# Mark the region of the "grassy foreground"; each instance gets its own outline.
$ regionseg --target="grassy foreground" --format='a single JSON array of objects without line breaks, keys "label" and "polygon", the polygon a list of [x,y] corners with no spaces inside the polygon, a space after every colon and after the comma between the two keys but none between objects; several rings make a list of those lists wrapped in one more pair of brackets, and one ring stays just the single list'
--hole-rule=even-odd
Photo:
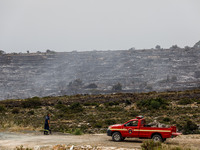
[{"label": "grassy foreground", "polygon": [[148,122],[152,122],[156,120],[161,123],[169,125],[176,125],[181,132],[188,134],[200,133],[199,127],[200,121],[200,89],[195,90],[193,90],[174,92],[160,92],[138,93],[120,93],[104,95],[77,95],[71,96],[49,97],[42,97],[44,98],[35,97],[27,99],[6,100],[0,101],[0,130],[20,131],[29,130],[34,130],[38,131],[43,129],[44,123],[44,116],[49,112],[51,115],[51,128],[53,131],[76,134],[89,133],[95,133],[106,132],[107,126],[118,123],[123,123],[139,115],[144,115]]}]

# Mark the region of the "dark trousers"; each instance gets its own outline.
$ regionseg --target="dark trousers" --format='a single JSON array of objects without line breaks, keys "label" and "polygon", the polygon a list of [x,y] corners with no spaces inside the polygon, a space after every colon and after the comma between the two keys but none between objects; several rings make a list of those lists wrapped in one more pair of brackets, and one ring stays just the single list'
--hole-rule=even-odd
[{"label": "dark trousers", "polygon": [[44,135],[48,135],[50,133],[51,135],[51,130],[49,129],[49,125],[47,124],[45,124],[44,129]]}]

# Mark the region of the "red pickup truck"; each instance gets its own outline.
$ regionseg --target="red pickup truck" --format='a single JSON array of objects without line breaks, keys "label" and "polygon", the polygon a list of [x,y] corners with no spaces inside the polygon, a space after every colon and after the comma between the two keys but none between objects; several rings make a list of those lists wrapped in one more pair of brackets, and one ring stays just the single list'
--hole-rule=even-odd
[{"label": "red pickup truck", "polygon": [[127,122],[123,124],[118,124],[109,126],[107,133],[108,136],[112,136],[112,139],[117,142],[120,141],[124,140],[126,137],[133,138],[154,139],[153,140],[156,142],[163,142],[167,139],[165,138],[172,138],[177,136],[181,134],[176,132],[176,127],[174,126],[169,127],[171,128],[166,128],[152,127],[148,125],[145,125],[145,120],[142,115],[135,118],[137,119],[132,119]]}]

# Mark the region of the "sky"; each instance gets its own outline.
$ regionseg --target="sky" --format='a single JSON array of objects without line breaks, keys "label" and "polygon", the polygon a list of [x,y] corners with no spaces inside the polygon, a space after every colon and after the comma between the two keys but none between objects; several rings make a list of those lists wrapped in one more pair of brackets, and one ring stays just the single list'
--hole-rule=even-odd
[{"label": "sky", "polygon": [[145,49],[154,48],[157,44],[164,48],[168,48],[176,44],[181,47],[188,46],[192,46],[200,40],[200,0],[0,0],[0,49],[7,53],[16,52],[25,52],[28,50],[31,52],[35,52],[39,51],[44,52],[48,49],[61,52],[66,51],[75,51],[110,50],[125,50],[134,47],[137,49]]}]

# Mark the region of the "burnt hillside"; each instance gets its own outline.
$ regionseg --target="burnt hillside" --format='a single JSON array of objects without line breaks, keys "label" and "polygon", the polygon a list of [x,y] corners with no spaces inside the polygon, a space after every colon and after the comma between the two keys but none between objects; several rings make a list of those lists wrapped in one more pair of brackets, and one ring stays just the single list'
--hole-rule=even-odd
[{"label": "burnt hillside", "polygon": [[169,49],[130,50],[118,51],[103,51],[81,52],[50,53],[28,54],[0,54],[0,100],[7,99],[25,98],[37,96],[41,97],[48,96],[83,94],[101,94],[117,92],[143,92],[156,91],[179,90],[192,89],[200,86],[200,49],[198,45],[196,45],[192,48],[180,48],[175,46]]}]

